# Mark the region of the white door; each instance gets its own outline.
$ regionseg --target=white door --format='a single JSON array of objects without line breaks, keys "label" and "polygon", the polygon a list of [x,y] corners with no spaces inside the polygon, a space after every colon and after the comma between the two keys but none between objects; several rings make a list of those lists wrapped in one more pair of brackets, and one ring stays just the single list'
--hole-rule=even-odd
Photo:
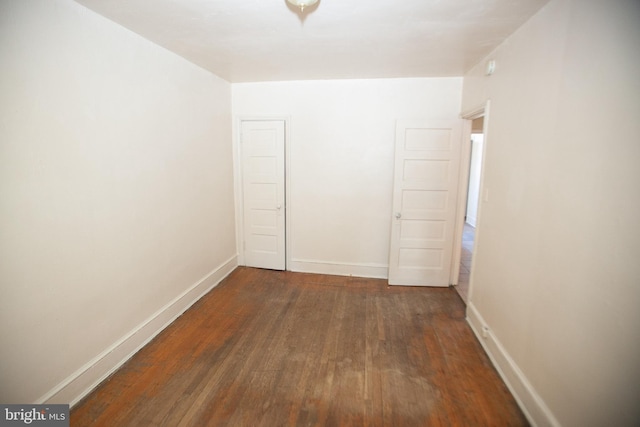
[{"label": "white door", "polygon": [[241,130],[243,217],[243,252],[246,266],[281,270],[286,268],[285,238],[285,128],[284,121],[278,120],[266,121],[241,121]]},{"label": "white door", "polygon": [[396,131],[394,186],[392,228],[390,250],[389,283],[393,285],[449,286],[453,249],[461,138],[461,120],[445,120],[441,121],[398,121]]}]

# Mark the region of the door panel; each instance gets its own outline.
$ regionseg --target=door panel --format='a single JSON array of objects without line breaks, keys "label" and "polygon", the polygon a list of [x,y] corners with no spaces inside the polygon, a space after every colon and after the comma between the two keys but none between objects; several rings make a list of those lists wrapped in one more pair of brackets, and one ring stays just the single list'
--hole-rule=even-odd
[{"label": "door panel", "polygon": [[243,213],[243,248],[245,264],[254,267],[284,270],[286,266],[285,237],[285,144],[284,121],[241,121]]},{"label": "door panel", "polygon": [[446,121],[401,121],[397,122],[395,162],[392,231],[390,253],[389,283],[393,285],[448,286],[450,282],[450,268],[452,257],[460,151],[461,120],[448,120]]}]

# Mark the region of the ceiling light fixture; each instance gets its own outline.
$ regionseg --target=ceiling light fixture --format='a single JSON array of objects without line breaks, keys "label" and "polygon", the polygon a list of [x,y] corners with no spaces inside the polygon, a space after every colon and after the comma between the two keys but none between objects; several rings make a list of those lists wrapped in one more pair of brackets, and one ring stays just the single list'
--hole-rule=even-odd
[{"label": "ceiling light fixture", "polygon": [[318,0],[287,0],[289,3],[297,7],[299,7],[301,12],[303,12],[305,7],[307,7],[317,3]]}]

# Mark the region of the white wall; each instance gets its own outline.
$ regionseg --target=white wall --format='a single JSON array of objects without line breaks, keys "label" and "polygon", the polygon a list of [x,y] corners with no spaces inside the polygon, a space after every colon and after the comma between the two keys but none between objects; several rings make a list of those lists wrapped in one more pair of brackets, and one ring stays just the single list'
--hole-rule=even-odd
[{"label": "white wall", "polygon": [[428,79],[304,81],[232,84],[234,118],[253,116],[287,116],[291,118],[290,167],[291,198],[288,202],[288,217],[291,233],[291,270],[382,277],[387,277],[392,201],[395,125],[396,119],[431,118],[456,118],[460,112],[461,78],[436,78]]},{"label": "white wall", "polygon": [[463,110],[471,110],[488,99],[492,101],[486,136],[485,185],[490,199],[481,206],[468,316],[476,329],[486,322],[492,333],[483,341],[538,425],[557,424],[568,426],[636,425],[640,417],[640,327],[640,269],[638,261],[640,234],[640,171],[638,167],[640,124],[640,56],[637,51],[640,40],[640,5],[637,1],[553,0],[493,53],[498,68],[493,76],[484,76],[484,63],[477,65],[464,79]]},{"label": "white wall", "polygon": [[73,401],[234,266],[235,254],[231,137],[230,84],[68,0],[13,0],[0,2],[0,305],[0,402]]}]

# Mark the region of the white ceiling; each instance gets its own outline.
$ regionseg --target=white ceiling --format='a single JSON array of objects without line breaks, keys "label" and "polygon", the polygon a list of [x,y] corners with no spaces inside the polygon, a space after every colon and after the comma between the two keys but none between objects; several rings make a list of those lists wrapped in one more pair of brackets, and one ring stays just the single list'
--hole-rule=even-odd
[{"label": "white ceiling", "polygon": [[427,77],[460,76],[478,62],[545,4],[547,0],[321,0],[302,14],[284,0],[75,0],[87,7],[231,82],[349,78]]}]

